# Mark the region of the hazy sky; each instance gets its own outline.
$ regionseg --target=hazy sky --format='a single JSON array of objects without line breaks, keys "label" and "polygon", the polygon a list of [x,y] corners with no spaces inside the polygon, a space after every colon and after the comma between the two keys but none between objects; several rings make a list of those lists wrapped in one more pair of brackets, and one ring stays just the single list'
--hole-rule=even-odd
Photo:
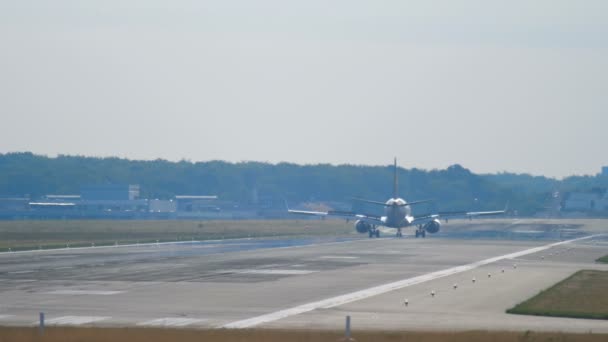
[{"label": "hazy sky", "polygon": [[443,168],[456,162],[477,172],[513,171],[556,176],[597,173],[608,161],[605,142],[608,123],[608,1],[509,0],[383,1],[273,0],[264,1],[52,0],[0,0],[0,152],[25,151],[51,155],[75,154],[146,159],[256,161],[310,163],[390,164],[395,155],[403,167]]}]

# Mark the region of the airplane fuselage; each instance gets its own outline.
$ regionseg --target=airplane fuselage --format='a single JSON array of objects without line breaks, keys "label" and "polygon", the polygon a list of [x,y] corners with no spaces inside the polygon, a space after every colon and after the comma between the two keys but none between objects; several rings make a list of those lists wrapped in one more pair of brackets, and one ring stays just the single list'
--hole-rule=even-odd
[{"label": "airplane fuselage", "polygon": [[411,220],[407,218],[411,217],[411,210],[410,206],[406,206],[407,202],[401,198],[390,198],[386,203],[384,210],[384,214],[385,214],[382,218],[386,227],[393,228],[400,228],[408,226],[410,224]]}]

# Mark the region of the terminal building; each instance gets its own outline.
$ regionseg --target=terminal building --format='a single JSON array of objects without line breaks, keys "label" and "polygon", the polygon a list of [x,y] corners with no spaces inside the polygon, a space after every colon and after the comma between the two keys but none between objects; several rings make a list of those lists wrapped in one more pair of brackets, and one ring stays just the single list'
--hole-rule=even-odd
[{"label": "terminal building", "polygon": [[144,216],[148,211],[148,201],[145,199],[139,199],[139,185],[117,184],[102,184],[100,185],[88,185],[82,186],[78,195],[72,194],[65,195],[51,194],[45,196],[41,199],[29,202],[29,216],[37,218],[136,218]]},{"label": "terminal building", "polygon": [[0,199],[0,219],[11,218],[22,218],[29,209],[30,197],[5,197]]},{"label": "terminal building", "polygon": [[217,196],[199,195],[176,195],[175,199],[177,203],[177,208],[179,211],[192,212],[220,211],[219,207],[214,203],[218,198]]},{"label": "terminal building", "polygon": [[608,193],[604,194],[580,192],[574,192],[568,194],[564,202],[563,209],[564,211],[577,212],[597,213],[604,212],[608,212]]},{"label": "terminal building", "polygon": [[88,184],[80,187],[79,193],[53,194],[32,198],[26,196],[10,198],[0,198],[0,219],[188,219],[192,220],[223,219],[281,218],[287,215],[284,205],[282,201],[273,201],[262,196],[254,203],[243,203],[227,200],[221,200],[215,195],[190,194],[184,195],[177,195],[170,198],[152,199],[140,198],[140,186],[135,184]]},{"label": "terminal building", "polygon": [[115,201],[119,200],[126,201],[132,201],[139,198],[140,189],[139,185],[119,184],[103,184],[101,185],[90,185],[82,186],[80,190],[80,198],[83,200],[97,200],[95,201],[104,200]]},{"label": "terminal building", "polygon": [[[135,213],[146,213],[148,210],[148,201],[145,199],[139,199],[139,185],[119,184],[104,184],[100,185],[87,185],[81,187],[80,196],[80,201],[77,201],[78,209],[89,214],[98,213],[105,213],[104,216],[131,216]],[[126,215],[121,213],[129,213]]]}]

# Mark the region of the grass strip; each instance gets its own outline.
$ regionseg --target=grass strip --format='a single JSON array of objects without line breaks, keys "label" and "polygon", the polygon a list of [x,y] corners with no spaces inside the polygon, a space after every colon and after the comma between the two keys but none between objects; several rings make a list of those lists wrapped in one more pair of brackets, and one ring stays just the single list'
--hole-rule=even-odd
[{"label": "grass strip", "polygon": [[529,315],[561,317],[597,319],[608,319],[608,271],[585,270],[581,270],[531,298],[506,311],[507,313]]},{"label": "grass strip", "polygon": [[160,220],[141,221],[99,220],[56,220],[42,221],[31,220],[27,221],[0,221],[0,252],[39,249],[50,249],[70,247],[103,246],[118,244],[124,244],[179,241],[232,239],[234,238],[261,237],[340,236],[352,236],[354,230],[351,224],[347,224],[342,220],[232,220],[210,221]]}]

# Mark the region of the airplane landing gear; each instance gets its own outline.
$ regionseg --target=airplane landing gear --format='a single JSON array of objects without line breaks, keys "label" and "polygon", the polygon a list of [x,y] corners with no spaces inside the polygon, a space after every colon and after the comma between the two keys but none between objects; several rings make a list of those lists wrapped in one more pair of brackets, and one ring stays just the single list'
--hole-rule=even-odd
[{"label": "airplane landing gear", "polygon": [[403,237],[403,234],[400,228],[397,230],[396,237],[399,238]]},{"label": "airplane landing gear", "polygon": [[372,226],[372,227],[369,231],[369,238],[373,238],[374,237],[379,238],[380,236],[380,231],[375,227],[377,226]]},{"label": "airplane landing gear", "polygon": [[425,238],[426,234],[426,232],[422,226],[421,225],[416,229],[415,233],[415,237],[417,238],[420,237]]}]

